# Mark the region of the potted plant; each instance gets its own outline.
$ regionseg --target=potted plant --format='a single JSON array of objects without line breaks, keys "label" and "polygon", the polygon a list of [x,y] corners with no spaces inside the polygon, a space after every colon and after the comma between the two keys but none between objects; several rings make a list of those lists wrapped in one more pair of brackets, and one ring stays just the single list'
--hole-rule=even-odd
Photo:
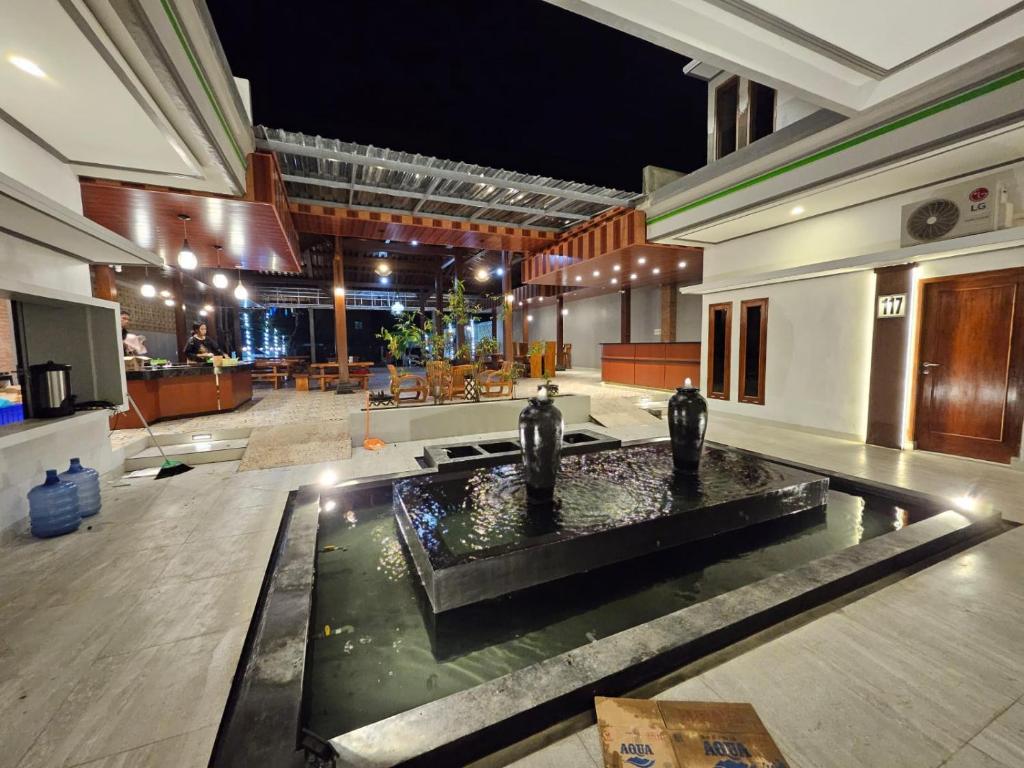
[{"label": "potted plant", "polygon": [[469,345],[463,342],[464,343],[459,344],[455,350],[453,365],[466,365],[471,364],[472,360],[471,357],[472,357]]},{"label": "potted plant", "polygon": [[544,341],[535,341],[530,343],[529,348],[530,378],[540,378],[542,374],[542,364],[545,347]]},{"label": "potted plant", "polygon": [[492,337],[486,337],[477,342],[476,349],[478,358],[488,370],[497,370],[500,366],[498,351],[498,343],[496,339]]}]

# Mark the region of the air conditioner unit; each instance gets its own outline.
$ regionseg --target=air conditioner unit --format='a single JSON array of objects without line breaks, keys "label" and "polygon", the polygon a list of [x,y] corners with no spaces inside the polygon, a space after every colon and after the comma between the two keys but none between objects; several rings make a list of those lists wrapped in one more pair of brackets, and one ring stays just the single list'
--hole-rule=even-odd
[{"label": "air conditioner unit", "polygon": [[997,179],[983,178],[962,184],[936,193],[929,199],[906,205],[902,208],[901,247],[909,246],[987,232],[1010,226],[1013,216],[1005,184]]}]

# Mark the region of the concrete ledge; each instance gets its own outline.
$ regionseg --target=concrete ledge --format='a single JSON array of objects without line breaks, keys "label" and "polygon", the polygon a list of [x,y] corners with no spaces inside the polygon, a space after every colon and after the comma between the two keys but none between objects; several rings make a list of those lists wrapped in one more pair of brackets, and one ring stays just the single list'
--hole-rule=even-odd
[{"label": "concrete ledge", "polygon": [[[487,400],[477,403],[457,403],[438,405],[409,405],[392,408],[372,409],[370,416],[370,436],[391,443],[459,436],[468,433],[486,433],[518,430],[518,416],[526,404],[526,399],[509,400]],[[555,403],[562,414],[564,424],[587,423],[590,417],[590,397],[586,395],[564,395],[556,398]],[[348,417],[354,445],[363,443],[366,412],[363,408],[350,410]]]}]

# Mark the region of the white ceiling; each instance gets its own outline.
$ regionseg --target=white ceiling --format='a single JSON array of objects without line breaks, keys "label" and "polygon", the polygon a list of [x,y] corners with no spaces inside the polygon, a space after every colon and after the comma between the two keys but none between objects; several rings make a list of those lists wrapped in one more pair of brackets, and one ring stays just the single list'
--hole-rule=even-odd
[{"label": "white ceiling", "polygon": [[858,0],[854,2],[824,2],[820,0],[748,0],[749,4],[846,51],[886,69],[891,69],[953,38],[1017,4],[1018,0]]},{"label": "white ceiling", "polygon": [[921,91],[958,90],[994,73],[1020,64],[1024,32],[1024,3],[1008,0],[546,0],[554,4],[693,59],[754,80],[842,114],[853,115],[902,96],[914,98]]},{"label": "white ceiling", "polygon": [[[56,0],[3,0],[0,4],[0,108],[70,163],[140,169],[166,174],[196,175],[196,167],[180,149],[180,140],[169,135],[167,127],[139,89],[124,82],[131,79],[130,73],[116,71]],[[13,66],[7,58],[13,54],[34,61],[46,74],[45,78],[34,77]]]}]

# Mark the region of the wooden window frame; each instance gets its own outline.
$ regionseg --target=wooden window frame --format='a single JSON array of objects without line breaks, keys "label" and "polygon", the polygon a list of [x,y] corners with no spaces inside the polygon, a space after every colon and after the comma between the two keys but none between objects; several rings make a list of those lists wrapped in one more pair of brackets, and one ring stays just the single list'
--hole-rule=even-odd
[{"label": "wooden window frame", "polygon": [[[731,349],[732,327],[732,302],[722,302],[708,305],[708,346],[707,365],[708,363],[706,393],[709,398],[730,401],[731,383]],[[716,337],[715,332],[714,315],[717,310],[725,310],[725,324],[723,392],[715,393],[713,386],[714,365],[712,357],[714,353]]]},{"label": "wooden window frame", "polygon": [[[747,97],[747,146],[760,138],[766,138],[774,133],[777,119],[778,101],[778,90],[752,80],[748,80]],[[772,122],[771,129],[768,134],[757,139],[753,139],[754,107],[754,95],[755,87],[766,88],[773,92],[773,99]]]},{"label": "wooden window frame", "polygon": [[[740,310],[739,381],[737,395],[738,401],[751,404],[764,405],[765,401],[766,352],[768,309],[769,302],[768,298],[741,301]],[[760,334],[760,345],[758,365],[758,392],[756,396],[749,396],[744,394],[746,375],[747,309],[756,306],[761,307]]]},{"label": "wooden window frame", "polygon": [[[715,159],[717,160],[734,153],[741,148],[739,131],[740,127],[740,85],[738,76],[733,76],[714,88],[713,105],[715,120]],[[720,90],[735,84],[736,90],[736,107],[734,119],[735,146],[731,152],[723,156],[721,152],[721,138],[722,134],[718,118],[718,95]]]}]

